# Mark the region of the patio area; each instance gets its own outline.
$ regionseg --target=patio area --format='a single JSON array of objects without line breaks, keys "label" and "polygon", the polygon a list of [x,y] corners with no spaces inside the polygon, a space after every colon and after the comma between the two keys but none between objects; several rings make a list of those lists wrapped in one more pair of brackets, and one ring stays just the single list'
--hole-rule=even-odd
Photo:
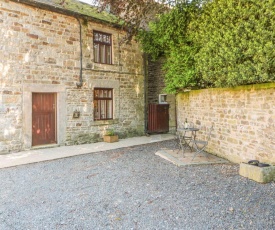
[{"label": "patio area", "polygon": [[215,156],[206,152],[198,154],[197,154],[195,158],[193,160],[194,152],[189,151],[185,151],[184,154],[181,150],[175,149],[174,150],[170,149],[162,148],[155,153],[155,155],[157,155],[164,159],[165,159],[178,166],[195,165],[208,164],[229,163],[229,161],[225,159]]}]

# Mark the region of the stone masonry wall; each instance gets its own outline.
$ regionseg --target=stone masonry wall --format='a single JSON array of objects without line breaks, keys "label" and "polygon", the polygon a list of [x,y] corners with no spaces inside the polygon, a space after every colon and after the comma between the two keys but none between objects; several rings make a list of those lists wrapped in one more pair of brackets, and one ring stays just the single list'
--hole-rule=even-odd
[{"label": "stone masonry wall", "polygon": [[[165,84],[164,79],[165,75],[162,69],[163,64],[165,59],[163,57],[156,61],[152,61],[149,57],[148,64],[148,103],[154,103],[152,104],[158,103],[159,98],[159,94],[165,94],[164,87],[165,89]],[[169,132],[174,133],[176,129],[176,106],[175,95],[173,94],[167,94],[167,101],[169,104]]]},{"label": "stone masonry wall", "polygon": [[[57,94],[57,127],[58,145],[71,145],[101,141],[103,133],[106,128],[114,128],[119,134],[121,138],[140,135],[144,134],[144,78],[143,61],[139,46],[135,41],[130,44],[120,44],[120,40],[125,34],[120,30],[104,24],[81,20],[82,27],[83,77],[83,87],[77,89],[76,84],[79,80],[80,72],[80,41],[79,24],[76,18],[62,14],[49,11],[6,0],[0,0],[0,97],[0,153],[5,153],[23,150],[31,147],[31,93],[36,92],[52,92]],[[94,121],[93,114],[93,87],[106,87],[114,89],[114,119],[109,121]],[[107,65],[94,63],[93,56],[93,30],[112,34],[113,52],[113,65]],[[73,118],[73,110],[80,110],[80,118]]]},{"label": "stone masonry wall", "polygon": [[275,83],[271,84],[266,84],[242,86],[234,88],[220,89],[212,89],[198,90],[177,94],[178,122],[179,127],[184,122],[185,118],[195,123],[195,125],[203,129],[199,133],[198,138],[205,138],[202,132],[214,122],[214,131],[208,147],[208,151],[214,154],[228,159],[234,162],[246,162],[249,160],[256,159],[265,162],[275,164]]}]

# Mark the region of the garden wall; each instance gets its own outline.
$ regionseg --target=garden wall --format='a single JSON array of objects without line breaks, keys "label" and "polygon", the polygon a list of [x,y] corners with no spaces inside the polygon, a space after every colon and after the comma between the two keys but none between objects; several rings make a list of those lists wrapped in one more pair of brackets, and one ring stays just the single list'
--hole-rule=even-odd
[{"label": "garden wall", "polygon": [[198,134],[198,138],[204,138],[203,133],[206,127],[214,123],[214,129],[207,151],[211,153],[222,157],[234,162],[246,162],[249,160],[256,159],[265,162],[275,164],[275,83],[265,84],[242,86],[233,88],[196,90],[178,94],[177,97],[177,115],[178,127],[184,122],[185,118],[199,126],[201,130]]}]

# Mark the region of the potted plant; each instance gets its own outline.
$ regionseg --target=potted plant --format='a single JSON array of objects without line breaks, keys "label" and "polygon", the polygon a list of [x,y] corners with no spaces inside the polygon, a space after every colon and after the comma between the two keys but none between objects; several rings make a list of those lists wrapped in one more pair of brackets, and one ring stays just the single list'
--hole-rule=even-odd
[{"label": "potted plant", "polygon": [[113,142],[117,142],[118,140],[118,135],[116,134],[115,133],[113,129],[108,129],[104,132],[106,133],[103,135],[104,142],[112,143]]}]

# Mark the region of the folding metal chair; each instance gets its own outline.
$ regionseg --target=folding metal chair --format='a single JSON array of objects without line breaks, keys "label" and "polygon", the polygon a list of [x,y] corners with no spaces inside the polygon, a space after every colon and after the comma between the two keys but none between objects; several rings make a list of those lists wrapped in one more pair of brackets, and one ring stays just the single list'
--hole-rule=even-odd
[{"label": "folding metal chair", "polygon": [[203,153],[205,156],[206,157],[208,158],[207,154],[204,151],[204,150],[207,146],[209,142],[211,135],[211,134],[214,128],[212,123],[212,126],[209,128],[207,136],[205,140],[200,140],[194,139],[196,140],[191,140],[192,146],[196,151],[195,152],[191,161],[193,161],[193,160],[199,153]]},{"label": "folding metal chair", "polygon": [[[177,155],[181,149],[183,154],[184,155],[185,150],[189,147],[192,152],[192,145],[191,147],[190,143],[193,137],[193,132],[189,130],[185,130],[185,129],[180,127],[179,130],[181,130],[176,132],[176,137],[179,149],[177,152]],[[188,128],[194,128],[194,123],[190,122],[188,126]],[[183,127],[184,127],[184,124],[180,125]]]}]

